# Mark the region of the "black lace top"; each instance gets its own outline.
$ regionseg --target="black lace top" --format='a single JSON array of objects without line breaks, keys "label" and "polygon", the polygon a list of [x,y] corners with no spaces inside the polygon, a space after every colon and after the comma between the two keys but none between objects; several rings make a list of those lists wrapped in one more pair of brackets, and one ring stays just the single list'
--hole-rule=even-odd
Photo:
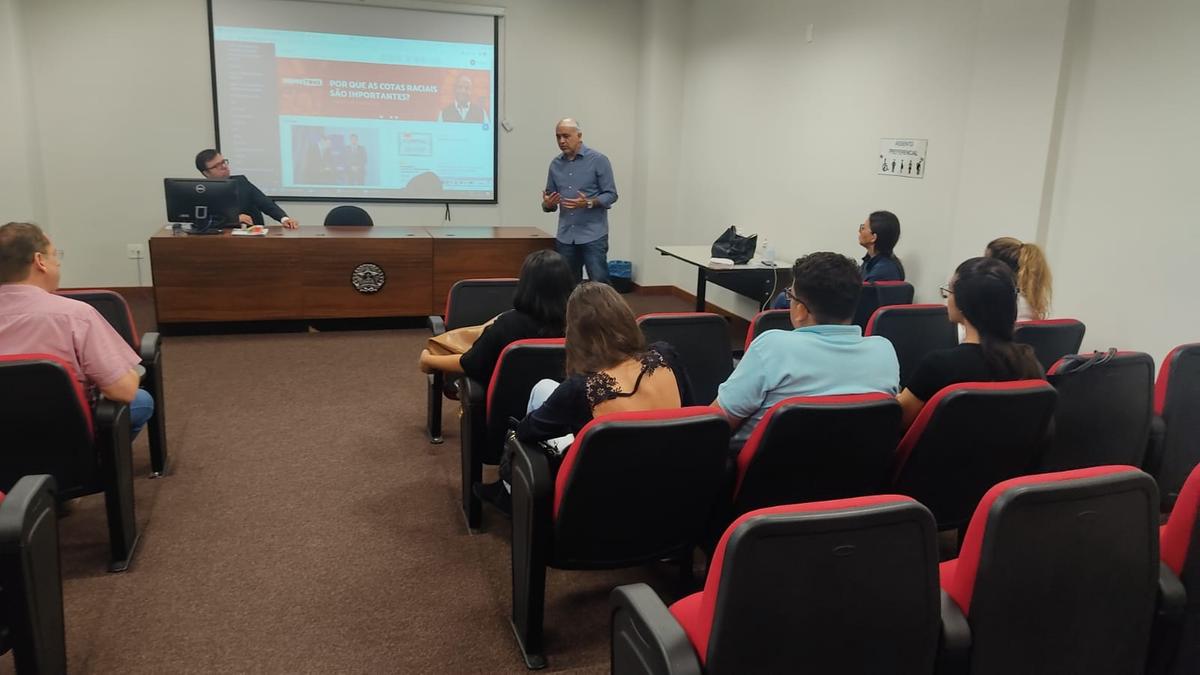
[{"label": "black lace top", "polygon": [[676,350],[666,342],[658,342],[650,345],[641,359],[641,370],[631,392],[624,392],[613,377],[605,373],[591,373],[571,376],[560,385],[541,407],[527,415],[517,428],[517,435],[520,440],[530,442],[554,438],[569,433],[576,434],[593,418],[592,411],[597,405],[612,399],[631,396],[637,392],[644,377],[663,366],[672,371],[676,379],[682,406],[688,406],[700,403],[692,400],[690,382]]}]

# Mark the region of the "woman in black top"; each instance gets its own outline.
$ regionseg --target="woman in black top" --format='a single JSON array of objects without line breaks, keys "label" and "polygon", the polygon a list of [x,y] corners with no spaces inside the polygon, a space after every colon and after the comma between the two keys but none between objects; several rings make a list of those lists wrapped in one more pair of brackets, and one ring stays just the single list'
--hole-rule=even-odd
[{"label": "woman in black top", "polygon": [[513,309],[500,314],[493,323],[485,328],[471,348],[462,355],[435,355],[424,349],[419,360],[419,366],[424,373],[439,370],[450,373],[463,373],[486,386],[502,351],[510,343],[521,339],[536,338],[554,338],[563,336],[567,300],[575,284],[574,277],[564,258],[553,250],[539,250],[528,255],[523,264],[513,302]]},{"label": "woman in black top", "polygon": [[[567,307],[566,352],[566,377],[541,404],[529,412],[516,429],[517,437],[524,442],[534,442],[579,433],[586,424],[596,417],[620,412],[677,408],[693,404],[690,384],[676,350],[662,341],[647,346],[633,313],[623,299],[609,285],[589,282],[580,285],[571,295]],[[510,508],[509,486],[505,484],[510,474],[509,458],[505,457],[500,466],[501,482],[474,486],[478,496],[507,512]]]},{"label": "woman in black top", "polygon": [[962,325],[965,334],[962,343],[952,348],[930,352],[919,363],[907,386],[898,397],[902,410],[902,425],[907,430],[927,401],[940,390],[949,385],[962,382],[989,382],[1044,378],[1044,373],[1030,346],[1012,342],[1017,312],[1017,292],[1015,279],[1010,268],[1002,262],[993,258],[979,257],[968,259],[958,267],[949,287],[942,288],[950,320]]},{"label": "woman in black top", "polygon": [[893,281],[904,281],[905,271],[899,258],[895,256],[894,249],[900,237],[900,222],[896,215],[888,211],[877,211],[871,213],[859,227],[858,235],[859,243],[867,252],[863,258],[860,269],[864,282]]}]

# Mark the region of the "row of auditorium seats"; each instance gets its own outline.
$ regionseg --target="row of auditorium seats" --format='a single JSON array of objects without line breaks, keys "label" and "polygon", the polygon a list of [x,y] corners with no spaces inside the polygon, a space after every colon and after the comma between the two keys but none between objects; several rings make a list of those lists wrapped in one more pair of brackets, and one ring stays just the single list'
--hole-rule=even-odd
[{"label": "row of auditorium seats", "polygon": [[[539,666],[546,566],[567,568],[621,567],[683,554],[682,548],[716,539],[713,529],[754,508],[897,491],[919,499],[930,510],[939,529],[963,527],[989,485],[1033,471],[1123,463],[1141,465],[1143,456],[1171,474],[1160,477],[1171,486],[1197,462],[1182,436],[1190,418],[1176,412],[1175,433],[1160,417],[1150,426],[1153,362],[1146,354],[1122,353],[1058,359],[1079,349],[1084,325],[1069,319],[1019,325],[1050,373],[1050,381],[952,386],[929,403],[908,433],[900,439],[898,405],[888,396],[823,397],[785,401],[770,412],[731,469],[706,460],[726,455],[729,428],[714,410],[704,408],[608,417],[575,440],[553,482],[543,455],[514,445],[513,622],[529,665]],[[471,530],[481,525],[481,508],[470,487],[481,479],[483,465],[499,459],[511,420],[522,417],[529,389],[539,378],[562,378],[563,340],[517,342],[505,349],[488,386],[460,379],[463,510]],[[639,322],[649,341],[664,339],[678,348],[703,402],[710,400],[733,366],[725,320],[713,314],[684,313],[641,316]],[[917,345],[936,320],[935,345],[911,350],[914,362],[927,351],[956,342],[943,305],[880,308],[867,324],[896,343],[909,338]],[[445,323],[431,316],[435,330],[479,323],[504,310],[512,280],[472,280],[455,287],[460,291],[473,285],[491,292],[491,305],[472,303],[469,293],[450,293]],[[1196,397],[1200,390],[1200,344],[1173,351],[1159,378],[1158,411],[1174,410],[1167,395]],[[781,316],[786,312],[760,314],[752,324],[747,342]],[[430,377],[430,409],[436,399],[440,421],[441,386]],[[1172,444],[1146,445],[1152,429]],[[1179,490],[1164,489],[1163,506],[1170,506]],[[669,455],[680,448],[687,448],[686,466]],[[662,521],[647,522],[647,514],[662,514]],[[1051,422],[1064,431],[1049,435]]]},{"label": "row of auditorium seats", "polygon": [[1126,465],[1018,477],[992,486],[974,511],[960,556],[938,564],[934,519],[924,505],[903,496],[885,495],[764,508],[743,515],[726,530],[713,557],[703,589],[667,606],[644,584],[619,587],[612,592],[611,651],[613,673],[620,675],[767,672],[875,673],[1087,673],[1091,675],[1142,673],[1181,675],[1200,672],[1200,533],[1196,521],[1200,497],[1200,468],[1193,471],[1171,518],[1159,533],[1158,490],[1151,476]]}]

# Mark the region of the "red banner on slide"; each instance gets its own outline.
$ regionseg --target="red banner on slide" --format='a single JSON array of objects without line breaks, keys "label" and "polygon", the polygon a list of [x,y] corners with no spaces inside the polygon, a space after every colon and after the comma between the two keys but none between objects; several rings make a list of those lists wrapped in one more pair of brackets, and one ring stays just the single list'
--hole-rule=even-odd
[{"label": "red banner on slide", "polygon": [[463,75],[470,80],[470,100],[472,106],[478,106],[488,112],[491,80],[488,71],[452,68],[410,66],[317,60],[281,58],[277,61],[279,82],[279,113],[285,115],[436,121],[443,110],[453,106],[456,84]]}]

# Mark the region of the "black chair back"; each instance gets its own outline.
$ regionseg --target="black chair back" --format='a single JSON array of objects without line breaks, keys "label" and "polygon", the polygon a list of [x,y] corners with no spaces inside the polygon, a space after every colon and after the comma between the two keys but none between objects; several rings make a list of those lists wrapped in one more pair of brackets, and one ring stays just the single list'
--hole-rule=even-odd
[{"label": "black chair back", "polygon": [[748,350],[752,341],[757,337],[768,330],[785,330],[790,331],[794,329],[790,316],[790,310],[781,309],[779,310],[767,310],[757,313],[753,318],[750,323],[743,349]]},{"label": "black chair back", "polygon": [[854,395],[789,398],[775,405],[766,413],[737,456],[737,480],[735,485],[732,517],[756,509],[778,505],[846,498],[879,493],[890,481],[895,449],[900,436],[900,409],[895,397],[880,393]]},{"label": "black chair back", "polygon": [[1112,464],[1141,465],[1146,454],[1153,412],[1153,391],[1154,363],[1149,355],[1136,352],[1113,353],[1062,358],[1048,372],[1047,380],[1057,389],[1059,401],[1055,419],[1054,441],[1041,466],[1046,472]]},{"label": "black chair back", "polygon": [[936,536],[933,518],[927,509],[908,498],[884,495],[826,502],[781,506],[749,512],[733,524],[721,539],[704,590],[705,601],[713,592],[711,631],[704,654],[705,673],[792,672],[833,673],[933,673],[940,629]]},{"label": "black chair back", "polygon": [[894,346],[899,364],[899,385],[903,389],[923,357],[931,351],[951,348],[958,344],[957,328],[949,320],[946,306],[934,304],[888,306],[877,309],[871,317],[864,332],[865,335],[879,335],[887,338]]},{"label": "black chair back", "polygon": [[374,224],[372,219],[368,212],[360,207],[352,205],[340,205],[329,211],[325,218],[323,223],[325,227],[340,226],[373,226]]},{"label": "black chair back", "polygon": [[518,280],[513,278],[497,278],[495,279],[467,279],[456,282],[449,291],[445,309],[445,328],[449,330],[470,326],[480,325],[513,307],[513,300]]},{"label": "black chair back", "polygon": [[896,454],[897,468],[894,489],[920,501],[934,513],[940,529],[958,528],[966,523],[982,496],[996,483],[1029,472],[1037,463],[1046,445],[1057,396],[1054,388],[1041,379],[1009,382],[961,383],[944,388],[928,401],[899,444]]},{"label": "black chair back", "polygon": [[140,335],[137,331],[133,316],[125,299],[120,295],[112,291],[104,290],[67,290],[58,292],[59,295],[84,302],[95,308],[127,343],[137,352],[140,347]]},{"label": "black chair back", "polygon": [[968,618],[971,630],[971,674],[976,675],[1023,673],[1063,673],[1116,674],[1145,672],[1159,581],[1158,492],[1150,476],[1132,467],[1111,466],[1049,474],[1026,476],[997,485],[985,496],[971,521],[949,592]]},{"label": "black chair back", "polygon": [[691,384],[695,403],[707,404],[715,400],[719,385],[727,380],[733,369],[732,354],[728,324],[724,318],[716,314],[695,312],[691,313],[665,313],[644,315],[638,318],[638,322],[648,343],[663,341],[669,343],[678,351]]},{"label": "black chair back", "polygon": [[16,673],[67,673],[59,546],[54,478],[48,475],[23,476],[6,494],[0,508],[0,601],[6,609],[0,626],[3,630],[3,649],[12,649]]},{"label": "black chair back", "polygon": [[24,475],[51,474],[64,490],[89,482],[97,464],[91,408],[83,387],[75,377],[71,366],[52,355],[40,354],[0,356],[0,428],[4,437],[0,454],[0,491],[7,491]]},{"label": "black chair back", "polygon": [[1052,319],[1017,322],[1012,341],[1030,345],[1034,350],[1035,356],[1047,372],[1061,357],[1078,352],[1085,334],[1086,326],[1080,321],[1073,319]]},{"label": "black chair back", "polygon": [[885,281],[883,282],[865,282],[857,305],[853,323],[865,329],[871,317],[878,308],[893,305],[907,305],[913,303],[914,289],[910,283],[902,281]]},{"label": "black chair back", "polygon": [[486,416],[487,424],[487,438],[483,461],[487,463],[498,463],[508,427],[510,418],[521,419],[525,416],[531,390],[536,383],[543,379],[563,380],[565,367],[565,340],[560,338],[518,340],[506,346],[498,360],[487,390]]},{"label": "black chair back", "polygon": [[1179,494],[1188,476],[1200,462],[1200,343],[1179,346],[1168,354],[1161,367],[1155,387],[1155,410],[1162,419],[1165,427],[1161,464],[1156,477],[1165,502],[1171,505]]},{"label": "black chair back", "polygon": [[617,567],[679,554],[699,542],[727,475],[730,428],[724,416],[710,407],[689,407],[680,409],[609,414],[592,421],[581,432],[565,454],[557,475],[554,497],[554,566],[570,568]]}]

